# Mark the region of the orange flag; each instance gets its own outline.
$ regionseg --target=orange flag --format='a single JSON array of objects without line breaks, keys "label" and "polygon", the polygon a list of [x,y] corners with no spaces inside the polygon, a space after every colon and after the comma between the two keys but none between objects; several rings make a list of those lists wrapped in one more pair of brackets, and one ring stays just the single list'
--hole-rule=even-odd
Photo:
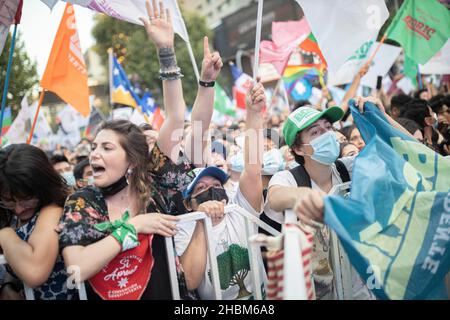
[{"label": "orange flag", "polygon": [[57,32],[49,58],[46,69],[40,84],[43,88],[53,92],[59,96],[59,97],[78,111],[85,117],[89,116],[90,112],[89,94],[87,70],[81,50],[80,43],[76,26],[75,15],[73,5],[68,3],[65,9],[59,28]]}]

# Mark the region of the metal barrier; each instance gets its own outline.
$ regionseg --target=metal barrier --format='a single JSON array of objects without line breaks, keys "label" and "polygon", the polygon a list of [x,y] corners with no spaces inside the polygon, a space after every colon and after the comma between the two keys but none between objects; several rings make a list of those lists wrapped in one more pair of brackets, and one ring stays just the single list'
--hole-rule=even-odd
[{"label": "metal barrier", "polygon": [[[251,227],[256,225],[264,229],[275,236],[280,234],[279,232],[239,206],[233,204],[225,206],[225,214],[236,213],[245,218],[247,246],[249,255],[250,267],[252,277],[253,291],[256,299],[262,300],[261,289],[261,281],[260,266],[257,259],[260,254],[255,252],[255,248],[249,240],[257,232]],[[211,220],[204,212],[195,212],[177,216],[181,219],[178,223],[190,221],[204,220],[205,224],[205,234],[207,242],[208,253],[208,257],[211,269],[211,277],[214,290],[214,296],[216,300],[222,299],[216,253],[212,245],[212,225]],[[171,282],[172,295],[175,300],[179,300],[180,298],[176,269],[175,254],[173,248],[173,237],[166,238],[167,256]]]},{"label": "metal barrier", "polygon": [[[346,252],[342,246],[336,233],[332,230],[330,230],[331,240],[330,251],[331,249],[331,255],[332,269],[334,273],[335,293],[337,300],[349,300],[353,298],[352,279],[352,268]],[[350,188],[351,182],[347,182],[335,186],[330,190],[329,195],[338,195],[345,196]]]},{"label": "metal barrier", "polygon": [[[352,288],[352,276],[351,265],[347,256],[335,232],[330,229],[330,245],[332,269],[334,273],[335,295],[338,300],[352,299],[353,295]],[[303,265],[299,254],[285,254],[284,259],[284,268],[285,272],[284,283],[284,291],[283,295],[285,299],[306,300],[307,298],[305,283],[305,279],[297,274],[303,274]],[[285,230],[284,247],[285,252],[302,252],[299,245],[298,234],[290,230]],[[348,192],[351,182],[348,182],[334,186],[330,191],[328,195],[344,195]],[[293,210],[285,210],[285,223],[297,223],[297,217]],[[318,223],[319,227],[323,225]]]},{"label": "metal barrier", "polygon": [[[211,276],[215,300],[221,300],[221,293],[218,269],[216,257],[212,247],[212,226],[211,219],[202,212],[194,212],[192,213],[177,216],[180,218],[179,223],[203,220],[205,228],[205,234],[207,242],[208,253],[208,257],[211,269]],[[172,296],[174,300],[180,300],[180,295],[176,267],[173,237],[166,237],[166,248],[171,284]]]},{"label": "metal barrier", "polygon": [[[23,283],[25,296],[26,300],[35,300],[34,292],[32,288],[28,287],[25,283]],[[4,265],[7,264],[7,261],[4,255],[0,255],[0,265]]]},{"label": "metal barrier", "polygon": [[248,212],[244,209],[236,205],[228,205],[226,208],[226,213],[231,212],[237,213],[245,218],[246,232],[247,246],[248,250],[251,274],[252,278],[253,290],[255,296],[255,300],[261,300],[263,299],[261,291],[262,284],[261,283],[260,264],[258,258],[262,258],[259,246],[256,246],[256,242],[252,241],[257,232],[256,230],[251,227],[255,225],[260,227],[274,236],[278,236],[282,234],[272,227],[262,221],[254,215]]}]

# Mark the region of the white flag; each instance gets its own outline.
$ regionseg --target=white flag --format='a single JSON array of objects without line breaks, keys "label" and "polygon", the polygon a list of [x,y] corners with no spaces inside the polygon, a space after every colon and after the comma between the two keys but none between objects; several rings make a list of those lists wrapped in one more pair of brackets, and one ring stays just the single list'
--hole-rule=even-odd
[{"label": "white flag", "polygon": [[7,37],[9,33],[10,26],[5,26],[7,25],[0,24],[0,56],[6,43]]},{"label": "white flag", "polygon": [[22,100],[21,104],[21,108],[18,113],[16,117],[13,121],[8,131],[5,136],[10,144],[25,143],[27,140],[30,128],[31,128],[30,122],[28,101],[26,95]]},{"label": "white flag", "polygon": [[141,112],[140,112],[136,109],[135,109],[132,114],[129,120],[129,121],[138,126],[144,123],[147,123],[144,117]]},{"label": "white flag", "polygon": [[129,107],[121,107],[123,108],[119,108],[112,110],[112,119],[115,120],[120,120],[118,119],[125,120],[130,120],[132,116],[133,110],[133,108]]},{"label": "white flag", "polygon": [[[387,44],[382,44],[378,52],[372,61],[369,69],[367,73],[361,80],[361,85],[366,86],[372,88],[376,88],[377,82],[377,77],[380,76],[384,77],[392,66],[400,54],[402,49],[403,48]],[[375,42],[370,51],[369,56],[371,55],[374,50],[378,47],[379,43]]]},{"label": "white flag", "polygon": [[360,48],[357,49],[352,56],[348,58],[342,66],[336,71],[329,70],[328,74],[328,78],[327,85],[332,86],[336,86],[351,83],[353,79],[360,69],[363,66],[364,62],[368,60],[369,56],[370,49],[374,47],[373,45],[374,41],[370,40],[363,43]]},{"label": "white flag", "polygon": [[376,37],[381,27],[389,16],[388,10],[383,0],[295,0],[300,4],[313,33],[326,60],[328,65],[328,69],[332,71],[337,71],[352,54],[365,42]]},{"label": "white flag", "polygon": [[416,89],[416,88],[412,82],[411,79],[405,76],[403,78],[396,83],[397,88],[399,88],[407,95],[411,92]]},{"label": "white flag", "polygon": [[89,121],[89,117],[83,117],[78,111],[68,104],[62,109],[62,110],[58,112],[58,117],[61,123],[61,126],[64,132],[69,133],[79,131],[82,127],[86,127]]},{"label": "white flag", "polygon": [[419,69],[420,73],[425,74],[450,74],[450,40],[447,41],[440,51],[424,65],[419,65]]},{"label": "white flag", "polygon": [[[42,110],[42,108],[40,112],[39,112],[35,128],[33,134],[33,138],[31,142],[33,144],[37,144],[41,142],[41,140],[47,140],[47,141],[53,136],[53,132]],[[38,101],[35,101],[29,108],[29,113],[31,116],[30,121],[34,121],[34,116],[36,112],[38,105]]]},{"label": "white flag", "polygon": [[[142,22],[138,19],[141,17],[148,18],[145,4],[146,0],[64,0],[64,1],[83,6],[95,11],[105,14],[118,19],[123,20],[136,24],[142,25]],[[184,41],[188,42],[189,40],[187,30],[176,0],[158,0],[158,4],[161,1],[164,3],[164,7],[170,10],[174,30]],[[43,0],[51,8],[54,4],[54,0]]]}]

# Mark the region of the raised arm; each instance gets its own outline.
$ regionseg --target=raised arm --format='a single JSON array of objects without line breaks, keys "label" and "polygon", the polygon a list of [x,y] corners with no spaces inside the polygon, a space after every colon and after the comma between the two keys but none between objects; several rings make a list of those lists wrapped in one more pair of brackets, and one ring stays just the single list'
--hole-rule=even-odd
[{"label": "raised arm", "polygon": [[20,239],[12,228],[5,228],[0,231],[0,245],[8,263],[15,273],[24,283],[33,288],[39,286],[47,280],[51,273],[54,267],[58,253],[58,235],[54,230],[57,225],[62,214],[63,209],[54,205],[43,208],[36,222],[36,225],[28,241],[24,241]]},{"label": "raised arm", "polygon": [[185,111],[185,102],[183,96],[181,78],[181,71],[178,67],[174,49],[174,33],[169,9],[165,9],[163,3],[159,1],[159,8],[156,4],[156,0],[152,0],[153,5],[147,0],[146,3],[148,18],[140,18],[144,25],[149,37],[156,45],[160,64],[160,77],[162,78],[163,92],[163,98],[166,115],[166,118],[161,128],[157,143],[161,150],[175,162],[179,154],[180,140],[183,134],[183,130]]},{"label": "raised arm", "polygon": [[[208,162],[208,153],[204,153],[207,148],[209,137],[204,136],[207,131],[208,132],[213,112],[214,102],[214,96],[215,92],[214,87],[206,87],[199,85],[195,102],[194,103],[191,116],[191,130],[186,138],[186,154],[189,160],[196,166],[205,166]],[[216,80],[223,65],[220,55],[218,52],[211,53],[209,46],[208,38],[205,35],[204,40],[204,54],[201,73],[200,77],[200,81],[210,83]]]},{"label": "raised arm", "polygon": [[355,76],[352,82],[350,87],[344,96],[340,106],[343,110],[345,114],[347,112],[349,108],[348,104],[349,100],[355,96],[361,80],[367,72],[369,68],[369,66],[365,64],[359,71]]},{"label": "raised arm", "polygon": [[380,99],[374,97],[368,96],[370,97],[356,97],[355,102],[356,105],[359,109],[362,114],[363,112],[363,107],[365,103],[366,102],[370,102],[377,106],[387,119],[390,124],[395,128],[399,130],[410,137],[416,140],[416,139],[413,135],[386,113],[385,109]]},{"label": "raised arm", "polygon": [[246,130],[244,152],[244,156],[245,166],[239,180],[239,188],[244,196],[257,213],[261,211],[262,201],[262,195],[263,189],[261,173],[262,169],[263,145],[263,138],[262,134],[263,122],[262,111],[266,103],[266,99],[263,85],[259,82],[250,87],[246,97]]}]

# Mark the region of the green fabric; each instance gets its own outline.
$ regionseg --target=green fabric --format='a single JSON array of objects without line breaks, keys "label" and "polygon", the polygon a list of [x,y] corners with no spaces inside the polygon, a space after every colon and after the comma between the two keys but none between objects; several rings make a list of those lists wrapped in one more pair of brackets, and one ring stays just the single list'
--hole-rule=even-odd
[{"label": "green fabric", "polygon": [[427,63],[443,46],[450,36],[450,14],[448,9],[436,0],[405,0],[386,32],[387,38],[392,39],[400,43],[404,50],[406,55],[418,63],[423,64]]},{"label": "green fabric", "polygon": [[417,63],[406,55],[405,56],[404,64],[404,68],[403,72],[412,82],[416,87],[417,85],[417,81],[418,65]]},{"label": "green fabric", "polygon": [[122,218],[112,222],[105,222],[94,225],[96,229],[103,232],[108,230],[111,231],[111,235],[121,244],[122,248],[122,252],[139,246],[138,236],[136,230],[133,225],[126,222],[129,220],[129,214],[127,210],[123,215]]},{"label": "green fabric", "polygon": [[214,109],[223,114],[229,115],[231,116],[235,116],[235,109],[230,99],[220,85],[216,82],[214,87],[215,89],[214,105]]},{"label": "green fabric", "polygon": [[300,107],[290,114],[284,125],[283,130],[283,135],[288,146],[292,146],[295,140],[297,133],[307,128],[319,119],[325,116],[330,119],[332,123],[340,120],[344,115],[344,111],[339,107],[335,106],[327,109],[321,112],[313,108],[309,107]]}]

